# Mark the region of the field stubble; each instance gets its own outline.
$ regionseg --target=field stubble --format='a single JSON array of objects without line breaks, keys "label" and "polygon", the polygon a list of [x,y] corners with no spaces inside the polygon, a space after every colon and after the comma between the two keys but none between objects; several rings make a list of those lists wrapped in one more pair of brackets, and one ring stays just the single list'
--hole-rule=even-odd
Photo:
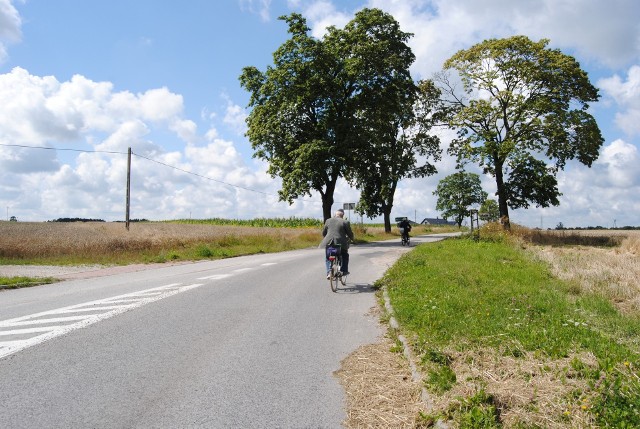
[{"label": "field stubble", "polygon": [[[620,236],[620,245],[615,247],[565,246],[528,246],[529,250],[539,259],[549,264],[554,275],[559,278],[570,282],[577,291],[599,294],[613,302],[619,310],[625,313],[634,313],[640,316],[640,231],[607,231],[599,235]],[[577,234],[594,235],[599,234],[594,231],[581,232]]]}]

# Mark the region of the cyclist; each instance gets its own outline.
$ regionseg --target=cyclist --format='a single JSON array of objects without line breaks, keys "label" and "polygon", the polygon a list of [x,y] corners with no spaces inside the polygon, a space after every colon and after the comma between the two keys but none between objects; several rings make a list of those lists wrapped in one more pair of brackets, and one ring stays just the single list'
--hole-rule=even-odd
[{"label": "cyclist", "polygon": [[406,238],[407,243],[409,239],[409,232],[411,231],[412,227],[408,219],[405,216],[397,225],[397,227],[402,230],[402,238]]},{"label": "cyclist", "polygon": [[[322,231],[323,239],[319,247],[322,247],[326,249],[327,245],[333,243],[341,246],[341,259],[342,257],[341,272],[342,275],[348,275],[349,253],[348,254],[349,242],[354,239],[354,236],[349,221],[344,219],[344,210],[339,209],[335,212],[335,216],[326,220]],[[325,262],[327,274],[330,270],[330,262],[327,257],[325,251]],[[329,278],[329,273],[326,277]]]}]

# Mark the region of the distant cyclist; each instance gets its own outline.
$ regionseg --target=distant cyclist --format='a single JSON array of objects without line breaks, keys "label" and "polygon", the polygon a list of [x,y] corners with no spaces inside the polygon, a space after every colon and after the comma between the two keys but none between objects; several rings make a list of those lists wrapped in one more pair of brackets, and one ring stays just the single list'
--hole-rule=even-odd
[{"label": "distant cyclist", "polygon": [[402,237],[407,243],[409,239],[409,232],[411,231],[412,227],[410,222],[406,217],[400,221],[397,225],[400,230],[401,228]]},{"label": "distant cyclist", "polygon": [[[319,247],[326,249],[327,245],[333,243],[341,246],[341,256],[342,260],[341,271],[341,275],[348,275],[349,254],[348,251],[350,240],[355,239],[349,221],[344,219],[344,210],[339,209],[335,212],[335,216],[326,220],[323,229],[322,234],[324,238]],[[330,270],[330,263],[325,253],[325,262],[327,274]]]}]

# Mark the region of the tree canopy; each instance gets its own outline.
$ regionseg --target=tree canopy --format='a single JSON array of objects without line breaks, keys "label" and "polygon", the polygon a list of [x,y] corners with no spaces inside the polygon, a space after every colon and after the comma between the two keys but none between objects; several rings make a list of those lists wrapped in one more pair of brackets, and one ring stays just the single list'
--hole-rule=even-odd
[{"label": "tree canopy", "polygon": [[437,196],[437,200],[436,209],[441,211],[442,215],[445,219],[453,218],[460,228],[464,219],[471,215],[471,208],[475,205],[480,205],[487,199],[487,193],[483,191],[479,175],[463,171],[459,171],[442,179],[438,184],[436,190],[432,193]]},{"label": "tree canopy", "polygon": [[268,67],[264,73],[253,67],[245,67],[240,77],[241,85],[251,93],[249,105],[252,109],[247,119],[248,129],[247,135],[255,151],[254,156],[266,160],[269,164],[268,173],[282,178],[282,188],[279,192],[280,198],[290,203],[299,196],[310,195],[313,189],[322,195],[324,217],[329,218],[337,179],[342,175],[349,156],[348,143],[351,133],[347,119],[350,110],[348,82],[340,76],[340,68],[330,47],[308,35],[309,29],[304,18],[297,13],[281,19],[287,22],[291,37],[273,53],[274,65]]},{"label": "tree canopy", "polygon": [[347,172],[346,178],[361,191],[360,200],[357,207],[359,213],[372,217],[382,215],[386,231],[391,232],[391,212],[398,183],[404,177],[422,177],[434,174],[438,171],[431,162],[439,160],[441,152],[438,138],[429,133],[436,116],[435,111],[441,94],[432,81],[414,82],[409,72],[414,56],[405,42],[409,35],[401,32],[392,17],[388,16],[382,21],[388,31],[380,31],[375,41],[370,46],[354,45],[361,56],[371,58],[366,75],[376,76],[375,80],[362,81],[362,90],[358,97],[360,119],[357,124],[358,134],[364,137],[363,144],[355,150],[354,167]]},{"label": "tree canopy", "polygon": [[280,198],[291,203],[296,198],[317,191],[322,197],[324,219],[330,218],[337,180],[342,177],[361,190],[366,214],[373,215],[390,212],[397,180],[409,174],[427,174],[436,170],[430,165],[415,169],[415,154],[431,153],[426,144],[433,142],[417,132],[411,141],[406,137],[398,138],[398,131],[417,123],[414,117],[414,103],[418,98],[418,88],[410,77],[409,68],[415,58],[406,42],[411,34],[402,32],[394,18],[378,9],[363,9],[342,29],[329,27],[321,40],[311,37],[305,18],[298,14],[281,17],[289,26],[290,38],[275,51],[273,64],[263,72],[254,67],[245,67],[240,77],[241,85],[251,93],[247,135],[255,151],[254,156],[269,162],[269,174],[282,177],[282,188],[279,192]]},{"label": "tree canopy", "polygon": [[456,70],[462,80],[463,91],[459,92],[450,75],[444,73],[439,76],[438,81],[451,113],[448,120],[449,125],[458,130],[457,138],[452,141],[448,151],[462,161],[471,159],[496,179],[499,212],[505,228],[509,228],[509,208],[528,208],[530,203],[540,206],[558,205],[560,193],[557,186],[556,173],[565,167],[567,161],[574,159],[589,167],[597,158],[603,139],[595,120],[588,112],[589,103],[599,100],[598,92],[574,58],[557,50],[547,48],[549,41],[545,39],[534,42],[523,35],[509,38],[487,40],[455,54],[443,64],[446,71]]}]

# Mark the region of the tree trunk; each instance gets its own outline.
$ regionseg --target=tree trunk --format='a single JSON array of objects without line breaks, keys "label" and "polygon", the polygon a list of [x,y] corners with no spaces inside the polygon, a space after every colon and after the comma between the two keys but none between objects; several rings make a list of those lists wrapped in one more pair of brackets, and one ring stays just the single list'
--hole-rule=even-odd
[{"label": "tree trunk", "polygon": [[382,208],[384,219],[384,225],[386,233],[391,233],[391,225],[390,216],[394,202],[394,197],[397,186],[397,180],[393,180],[391,184],[388,196],[386,202],[384,202]]},{"label": "tree trunk", "polygon": [[322,199],[322,203],[323,217],[324,221],[325,221],[333,216],[332,210],[332,206],[334,202],[334,193],[337,180],[337,177],[330,180],[326,185],[326,191],[324,192],[320,191]]},{"label": "tree trunk", "polygon": [[385,232],[390,234],[391,230],[391,224],[390,219],[391,207],[386,205],[384,205],[382,209],[383,209],[384,224]]},{"label": "tree trunk", "polygon": [[505,230],[510,230],[510,225],[508,208],[506,191],[504,183],[503,172],[503,166],[502,162],[494,161],[495,164],[496,180],[498,199],[499,210],[500,220]]}]

